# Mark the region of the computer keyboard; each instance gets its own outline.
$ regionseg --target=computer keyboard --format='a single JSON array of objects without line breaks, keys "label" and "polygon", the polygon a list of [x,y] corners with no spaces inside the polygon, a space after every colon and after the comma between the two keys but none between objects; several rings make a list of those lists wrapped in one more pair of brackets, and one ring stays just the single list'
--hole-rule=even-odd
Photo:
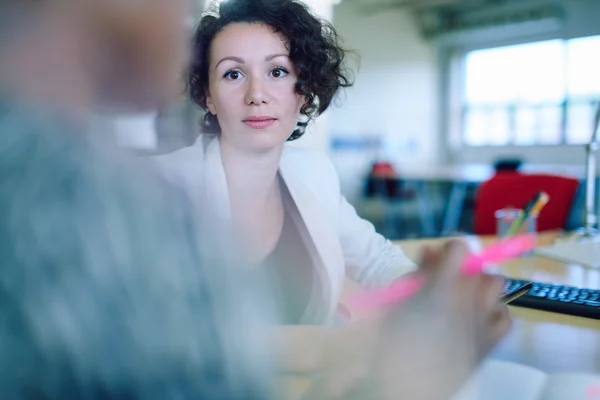
[{"label": "computer keyboard", "polygon": [[535,282],[504,277],[505,281],[504,292],[509,292],[526,283],[531,282],[533,286],[526,294],[508,303],[512,306],[517,306],[571,315],[596,319],[600,319],[600,290],[585,289],[554,284],[549,283]]}]

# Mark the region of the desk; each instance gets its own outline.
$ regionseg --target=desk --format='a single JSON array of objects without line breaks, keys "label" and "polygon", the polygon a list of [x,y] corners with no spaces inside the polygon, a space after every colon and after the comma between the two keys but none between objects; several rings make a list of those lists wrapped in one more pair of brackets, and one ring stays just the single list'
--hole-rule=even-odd
[{"label": "desk", "polygon": [[[517,307],[509,307],[515,323],[510,333],[499,345],[491,356],[495,358],[523,363],[547,372],[576,371],[600,373],[600,320],[595,320]],[[576,286],[583,286],[593,289],[600,289],[600,270],[587,268],[579,265],[571,265],[538,256],[530,256],[500,264],[497,268],[493,268],[490,272],[516,278],[546,282],[553,282]],[[411,259],[417,259],[422,245],[440,243],[440,239],[397,241]],[[538,245],[550,244],[557,238],[558,232],[538,234]],[[494,238],[482,238],[483,244],[491,242]]]},{"label": "desk", "polygon": [[[600,321],[517,307],[510,307],[514,323],[511,331],[491,354],[492,358],[516,362],[528,365],[549,373],[564,372],[587,372],[600,373]],[[571,265],[537,256],[530,256],[504,263],[489,271],[511,277],[541,281],[557,282],[572,285],[579,285],[600,290],[600,270],[595,270],[576,265]],[[412,260],[418,260],[421,247],[426,244],[439,244],[444,239],[416,239],[396,242]],[[296,399],[309,387],[310,381],[306,379],[291,379],[285,383],[286,393],[290,393],[289,399]],[[551,244],[558,236],[557,232],[538,234],[538,245]],[[345,289],[344,298],[360,289],[355,283],[348,281]],[[491,242],[494,238],[482,238],[483,244]]]}]

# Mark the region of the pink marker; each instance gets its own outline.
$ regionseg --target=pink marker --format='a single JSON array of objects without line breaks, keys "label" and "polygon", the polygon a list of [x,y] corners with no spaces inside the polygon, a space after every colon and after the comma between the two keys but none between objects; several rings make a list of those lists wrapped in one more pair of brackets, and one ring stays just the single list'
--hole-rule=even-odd
[{"label": "pink marker", "polygon": [[463,263],[462,272],[466,274],[478,274],[483,272],[483,268],[486,263],[493,263],[502,261],[517,257],[535,248],[536,244],[536,237],[531,233],[500,240],[484,249],[481,253],[468,255]]},{"label": "pink marker", "polygon": [[[466,274],[479,274],[483,272],[483,268],[486,263],[498,262],[517,257],[528,251],[532,250],[536,244],[536,238],[532,233],[501,240],[484,249],[481,253],[473,254],[468,255],[464,261],[462,267],[462,272]],[[383,307],[403,301],[418,292],[425,282],[425,277],[418,275],[412,275],[406,277],[383,289],[355,295],[350,301],[350,307],[363,310]]]},{"label": "pink marker", "polygon": [[402,301],[417,293],[421,288],[425,282],[425,277],[420,275],[411,275],[395,282],[394,284],[381,290],[362,293],[356,295],[351,298],[348,305],[352,308],[365,310],[366,309],[374,309],[401,302]]}]

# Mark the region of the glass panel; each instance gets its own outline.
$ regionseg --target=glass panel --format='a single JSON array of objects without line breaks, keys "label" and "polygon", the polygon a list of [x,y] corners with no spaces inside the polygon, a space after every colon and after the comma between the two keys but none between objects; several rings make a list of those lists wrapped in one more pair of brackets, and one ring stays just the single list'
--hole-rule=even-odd
[{"label": "glass panel", "polygon": [[[600,35],[568,40],[552,40],[473,51],[467,54],[464,59],[464,101],[466,107],[476,111],[465,114],[463,139],[467,145],[503,145],[511,143],[518,145],[528,145],[541,144],[554,145],[563,143],[562,123],[566,122],[565,141],[569,144],[583,144],[589,141],[593,127],[594,108],[589,104],[600,99]],[[561,103],[568,100],[567,120],[563,121]],[[514,133],[511,129],[508,107],[514,108]],[[494,111],[480,111],[486,108]]]},{"label": "glass panel", "polygon": [[547,102],[561,102],[565,95],[565,46],[561,40],[552,40],[540,42],[474,51],[466,55],[465,62],[465,99],[468,105],[487,104],[502,104],[518,102],[534,103]]},{"label": "glass panel", "polygon": [[566,140],[568,144],[585,144],[590,140],[593,127],[593,119],[594,115],[592,106],[589,104],[572,104],[568,106],[567,113],[567,123]]},{"label": "glass panel", "polygon": [[515,110],[515,135],[513,140],[514,144],[523,145],[531,145],[536,143],[539,131],[539,119],[538,110],[530,107],[525,107]]},{"label": "glass panel", "polygon": [[464,140],[467,145],[474,146],[480,146],[488,144],[486,129],[487,130],[489,126],[488,112],[481,110],[468,110],[465,115],[465,119]]},{"label": "glass panel", "polygon": [[491,112],[490,119],[490,125],[488,126],[489,138],[489,143],[492,145],[505,145],[509,144],[510,140],[510,125],[509,114],[506,109],[499,109]]},{"label": "glass panel", "polygon": [[540,144],[551,145],[560,144],[561,140],[562,120],[562,106],[548,106],[539,108],[539,128],[538,139]]},{"label": "glass panel", "polygon": [[600,36],[589,37],[570,40],[567,46],[567,72],[568,92],[569,96],[585,96],[587,97],[600,95]]}]

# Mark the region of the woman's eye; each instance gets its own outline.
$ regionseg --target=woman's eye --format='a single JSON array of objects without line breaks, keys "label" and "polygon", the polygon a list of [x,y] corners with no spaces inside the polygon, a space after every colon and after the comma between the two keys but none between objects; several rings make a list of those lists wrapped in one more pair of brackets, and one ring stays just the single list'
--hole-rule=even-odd
[{"label": "woman's eye", "polygon": [[276,68],[271,71],[271,76],[275,78],[280,78],[285,76],[289,73],[288,72],[286,69],[279,67],[281,68]]},{"label": "woman's eye", "polygon": [[229,70],[231,71],[227,71],[224,75],[224,79],[225,78],[229,80],[237,80],[241,78],[242,76],[242,75],[239,71],[235,70]]}]

